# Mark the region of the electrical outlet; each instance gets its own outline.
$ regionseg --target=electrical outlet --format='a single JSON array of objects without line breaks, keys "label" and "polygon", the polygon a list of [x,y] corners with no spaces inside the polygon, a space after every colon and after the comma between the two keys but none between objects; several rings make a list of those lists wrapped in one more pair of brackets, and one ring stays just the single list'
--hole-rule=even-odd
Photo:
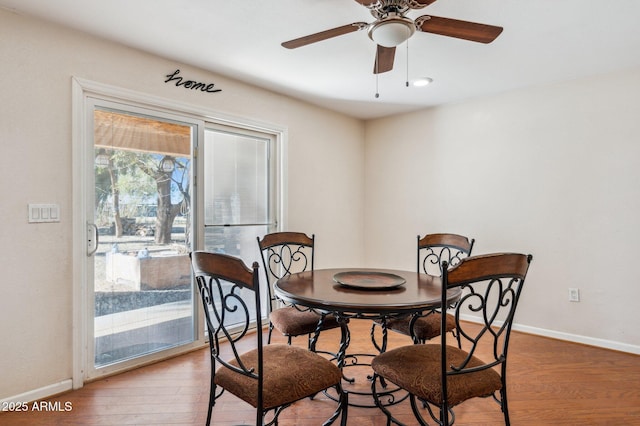
[{"label": "electrical outlet", "polygon": [[569,293],[569,301],[572,302],[579,302],[580,300],[579,288],[570,288],[568,289]]}]

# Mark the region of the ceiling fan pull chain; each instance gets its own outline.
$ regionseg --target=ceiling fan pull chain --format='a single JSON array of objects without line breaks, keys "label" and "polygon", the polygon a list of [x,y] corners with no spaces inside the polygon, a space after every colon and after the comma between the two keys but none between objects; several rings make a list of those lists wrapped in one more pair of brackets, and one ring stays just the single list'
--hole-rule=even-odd
[{"label": "ceiling fan pull chain", "polygon": [[376,54],[375,68],[376,86],[376,90],[375,97],[376,99],[379,98],[379,71],[378,55]]},{"label": "ceiling fan pull chain", "polygon": [[409,41],[407,38],[406,45],[406,87],[409,87]]}]

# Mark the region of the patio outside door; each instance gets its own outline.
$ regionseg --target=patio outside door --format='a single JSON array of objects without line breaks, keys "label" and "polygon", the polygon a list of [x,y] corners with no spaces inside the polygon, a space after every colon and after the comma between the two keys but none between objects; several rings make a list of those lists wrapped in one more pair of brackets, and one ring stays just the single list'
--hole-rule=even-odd
[{"label": "patio outside door", "polygon": [[96,238],[90,251],[93,282],[93,342],[88,342],[89,363],[93,362],[93,368],[88,376],[98,376],[123,364],[135,364],[140,358],[189,344],[195,340],[194,311],[194,295],[188,254],[193,248],[192,228],[192,152],[197,134],[197,125],[154,112],[98,102],[93,108],[94,170],[95,195],[93,223],[88,224],[89,240]]}]

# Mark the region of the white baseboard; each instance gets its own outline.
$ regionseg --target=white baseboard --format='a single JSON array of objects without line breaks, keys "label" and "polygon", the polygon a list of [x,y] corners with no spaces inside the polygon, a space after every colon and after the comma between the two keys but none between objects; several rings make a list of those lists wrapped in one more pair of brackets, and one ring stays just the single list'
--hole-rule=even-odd
[{"label": "white baseboard", "polygon": [[27,403],[47,398],[60,393],[68,391],[72,389],[72,379],[68,379],[63,381],[36,389],[28,391],[24,393],[6,398],[0,400],[0,406],[3,406],[9,403]]},{"label": "white baseboard", "polygon": [[[520,331],[525,333],[547,337],[556,339],[566,341],[623,352],[640,355],[640,346],[602,339],[561,332],[513,323],[512,330]],[[461,319],[471,322],[479,323],[479,321],[477,317],[466,315],[461,315]]]},{"label": "white baseboard", "polygon": [[627,344],[619,342],[567,333],[544,329],[521,325],[517,324],[513,324],[513,330],[521,331],[526,333],[548,337],[570,342],[579,343],[591,346],[599,347],[612,350],[640,355],[640,346]]}]

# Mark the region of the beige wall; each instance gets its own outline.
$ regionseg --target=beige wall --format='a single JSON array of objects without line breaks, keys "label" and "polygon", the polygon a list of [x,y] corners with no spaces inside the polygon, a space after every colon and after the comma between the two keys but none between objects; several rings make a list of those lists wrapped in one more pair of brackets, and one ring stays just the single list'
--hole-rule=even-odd
[{"label": "beige wall", "polygon": [[[462,233],[476,239],[475,254],[507,250],[532,254],[534,258],[516,321],[524,330],[640,353],[638,301],[640,297],[640,279],[635,269],[640,229],[640,69],[528,89],[369,122],[366,127],[366,240],[366,259],[370,265],[414,268],[415,235],[436,232]],[[580,288],[581,303],[568,303],[568,287]]]},{"label": "beige wall", "polygon": [[[0,206],[0,264],[2,268],[0,288],[0,372],[0,400],[67,380],[72,376],[72,205],[74,197],[72,190],[72,76],[185,103],[254,121],[269,123],[288,129],[288,229],[316,233],[318,247],[317,266],[323,267],[363,263],[363,168],[364,124],[360,121],[178,63],[0,10],[0,56],[2,63],[0,76],[0,144],[2,151],[0,162],[4,192]],[[164,76],[177,68],[193,79],[214,83],[223,91],[215,95],[193,92],[164,83]],[[61,222],[52,224],[27,224],[28,203],[56,203],[60,205]],[[216,54],[214,49],[202,54]]]}]

